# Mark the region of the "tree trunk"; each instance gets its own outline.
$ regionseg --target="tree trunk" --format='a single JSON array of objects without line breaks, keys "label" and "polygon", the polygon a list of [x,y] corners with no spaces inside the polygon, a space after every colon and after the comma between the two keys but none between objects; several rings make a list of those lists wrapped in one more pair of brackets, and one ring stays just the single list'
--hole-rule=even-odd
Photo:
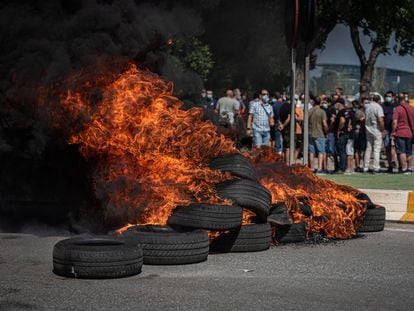
[{"label": "tree trunk", "polygon": [[380,48],[375,42],[373,43],[369,54],[367,59],[365,51],[362,46],[359,34],[358,25],[351,23],[353,22],[347,21],[350,28],[351,36],[352,41],[356,52],[360,61],[360,88],[359,86],[360,97],[368,96],[372,89],[372,85],[373,77],[375,66],[376,61],[380,53]]}]

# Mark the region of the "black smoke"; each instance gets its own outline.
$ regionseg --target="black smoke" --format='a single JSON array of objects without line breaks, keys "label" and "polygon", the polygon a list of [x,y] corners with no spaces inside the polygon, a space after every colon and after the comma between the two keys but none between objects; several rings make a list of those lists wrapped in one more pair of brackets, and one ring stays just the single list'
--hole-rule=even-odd
[{"label": "black smoke", "polygon": [[133,62],[162,75],[167,79],[174,78],[183,92],[191,93],[201,88],[202,82],[194,73],[184,70],[178,70],[169,57],[167,40],[201,34],[201,20],[197,12],[174,1],[92,0],[40,0],[28,1],[16,0],[0,2],[0,194],[0,230],[21,230],[27,220],[34,223],[41,222],[53,226],[68,224],[68,229],[83,223],[85,213],[93,213],[93,224],[85,224],[92,230],[99,230],[95,224],[101,223],[99,211],[89,177],[93,164],[86,162],[79,154],[75,146],[68,146],[60,134],[50,129],[42,116],[51,112],[36,110],[36,95],[39,89],[57,86],[72,72],[87,67],[91,67],[105,60],[120,59]]}]

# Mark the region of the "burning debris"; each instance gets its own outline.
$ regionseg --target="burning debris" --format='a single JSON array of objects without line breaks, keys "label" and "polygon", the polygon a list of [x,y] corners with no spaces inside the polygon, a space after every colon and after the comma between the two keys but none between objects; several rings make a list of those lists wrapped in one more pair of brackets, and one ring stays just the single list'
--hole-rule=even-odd
[{"label": "burning debris", "polygon": [[[96,76],[93,80],[82,78],[82,74],[76,73],[54,90],[41,90],[39,98],[39,110],[54,111],[47,116],[49,125],[65,133],[68,143],[78,145],[84,157],[95,160],[94,186],[96,194],[103,204],[107,228],[131,224],[165,224],[173,209],[178,205],[185,206],[194,203],[205,203],[230,205],[235,202],[255,215],[261,222],[265,222],[271,204],[285,202],[293,223],[307,222],[307,233],[324,233],[330,238],[349,238],[355,235],[365,210],[364,202],[357,199],[358,191],[314,176],[307,168],[300,166],[288,167],[280,161],[277,155],[267,150],[254,157],[238,155],[233,142],[218,134],[214,125],[208,121],[202,121],[202,110],[198,108],[183,111],[179,100],[172,96],[172,86],[151,72],[139,69],[130,63],[126,70],[118,74]],[[51,102],[51,97],[58,98]],[[304,213],[305,204],[308,211]],[[258,201],[254,198],[263,197]]]},{"label": "burning debris", "polygon": [[[297,166],[288,167],[280,161],[279,156],[270,150],[264,150],[256,156],[240,155],[232,141],[217,133],[216,128],[211,122],[202,120],[202,111],[199,107],[183,111],[181,102],[172,95],[172,85],[150,72],[129,64],[126,69],[118,74],[96,76],[92,81],[76,74],[55,88],[39,90],[38,111],[50,109],[54,105],[53,113],[45,115],[50,126],[63,133],[69,144],[76,144],[84,157],[96,162],[93,180],[96,195],[101,200],[107,229],[118,226],[126,241],[142,245],[143,257],[134,259],[149,264],[187,264],[206,260],[209,252],[238,252],[267,250],[270,246],[272,237],[279,243],[304,241],[307,235],[324,235],[329,238],[343,239],[355,237],[367,207],[367,202],[356,198],[361,195],[358,190],[315,177],[308,168]],[[54,257],[55,270],[58,274],[77,277],[73,270],[77,264]],[[129,270],[111,271],[110,275],[130,275]],[[106,271],[92,277],[106,277]],[[375,214],[370,221],[376,221],[380,215]],[[87,251],[100,251],[95,246]],[[107,240],[105,247],[113,247]],[[140,273],[138,265],[133,273]]]}]

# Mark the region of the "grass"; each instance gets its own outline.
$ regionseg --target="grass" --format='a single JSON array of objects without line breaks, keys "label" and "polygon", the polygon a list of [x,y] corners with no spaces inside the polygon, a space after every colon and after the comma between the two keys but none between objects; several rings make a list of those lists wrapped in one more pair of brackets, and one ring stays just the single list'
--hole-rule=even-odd
[{"label": "grass", "polygon": [[400,190],[410,190],[414,191],[414,174],[407,175],[397,174],[387,174],[356,174],[348,175],[332,174],[320,177],[329,179],[339,184],[345,184],[351,186],[355,188],[364,189],[377,189]]}]

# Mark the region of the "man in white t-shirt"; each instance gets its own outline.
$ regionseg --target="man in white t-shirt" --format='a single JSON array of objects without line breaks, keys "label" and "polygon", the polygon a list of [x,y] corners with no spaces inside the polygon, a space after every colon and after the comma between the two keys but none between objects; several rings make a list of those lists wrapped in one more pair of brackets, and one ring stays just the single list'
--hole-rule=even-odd
[{"label": "man in white t-shirt", "polygon": [[235,115],[239,112],[240,106],[239,102],[235,99],[234,98],[233,90],[229,89],[226,92],[226,96],[219,99],[216,105],[216,110],[219,114],[219,119],[221,124],[222,122],[226,127],[234,125]]},{"label": "man in white t-shirt", "polygon": [[372,172],[376,173],[380,172],[380,155],[383,137],[385,135],[384,118],[384,114],[383,109],[379,104],[381,99],[378,95],[374,95],[371,102],[368,98],[362,98],[361,102],[363,103],[365,110],[365,120],[366,136],[367,144],[364,157],[364,166],[363,171],[368,173],[370,166],[370,161],[371,155],[373,152],[373,158],[374,160],[372,168]]}]

